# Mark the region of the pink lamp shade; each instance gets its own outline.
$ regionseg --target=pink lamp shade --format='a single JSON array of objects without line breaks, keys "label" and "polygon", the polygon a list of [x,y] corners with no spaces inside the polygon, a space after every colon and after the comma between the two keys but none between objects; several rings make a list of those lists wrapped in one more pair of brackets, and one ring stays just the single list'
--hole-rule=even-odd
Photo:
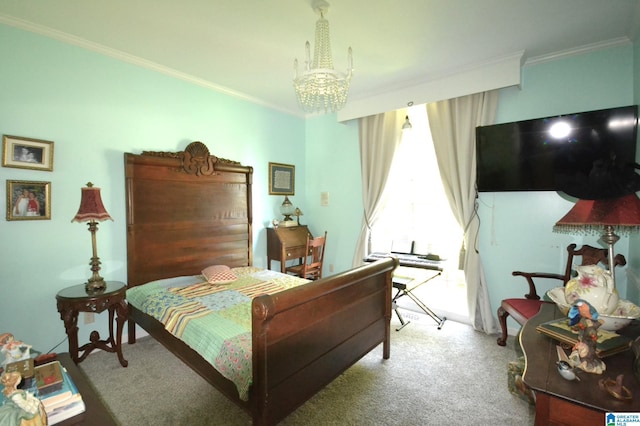
[{"label": "pink lamp shade", "polygon": [[79,209],[76,215],[72,220],[72,222],[83,222],[113,220],[106,210],[101,199],[100,188],[94,186],[90,181],[86,187],[81,188],[81,201]]}]

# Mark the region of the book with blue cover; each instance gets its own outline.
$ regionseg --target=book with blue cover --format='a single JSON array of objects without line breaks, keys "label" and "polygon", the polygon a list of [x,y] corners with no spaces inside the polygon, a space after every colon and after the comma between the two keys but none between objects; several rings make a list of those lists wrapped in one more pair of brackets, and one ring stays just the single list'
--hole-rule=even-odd
[{"label": "book with blue cover", "polygon": [[35,369],[35,373],[36,385],[38,389],[38,394],[41,399],[50,394],[58,393],[62,389],[64,380],[63,378],[62,367],[59,361],[53,361],[48,363],[36,366]]},{"label": "book with blue cover", "polygon": [[83,400],[81,399],[71,403],[47,412],[48,425],[54,425],[75,416],[80,414],[86,411],[86,406]]},{"label": "book with blue cover", "polygon": [[84,412],[86,407],[81,395],[75,383],[64,367],[58,361],[55,361],[36,367],[36,370],[41,367],[47,372],[59,372],[62,379],[59,388],[51,392],[48,391],[43,394],[37,395],[43,403],[48,419],[48,424],[52,425]]},{"label": "book with blue cover", "polygon": [[49,411],[72,403],[82,399],[77,387],[70,376],[63,367],[62,374],[63,372],[63,384],[60,392],[48,395],[41,399],[45,408],[45,411],[49,412]]}]

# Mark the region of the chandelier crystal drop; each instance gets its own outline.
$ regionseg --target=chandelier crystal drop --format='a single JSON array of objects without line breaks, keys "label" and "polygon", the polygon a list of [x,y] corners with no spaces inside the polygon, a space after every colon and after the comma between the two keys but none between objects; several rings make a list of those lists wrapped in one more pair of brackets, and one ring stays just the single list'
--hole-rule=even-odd
[{"label": "chandelier crystal drop", "polygon": [[353,69],[352,54],[351,46],[348,50],[348,66],[345,74],[334,70],[331,52],[329,28],[329,22],[323,17],[329,6],[328,2],[321,0],[313,0],[312,7],[320,16],[316,24],[314,57],[312,63],[310,52],[310,43],[306,41],[306,59],[304,69],[300,71],[298,65],[298,59],[294,61],[295,76],[293,82],[298,102],[304,111],[309,113],[320,112],[335,112],[341,109],[346,103]]}]

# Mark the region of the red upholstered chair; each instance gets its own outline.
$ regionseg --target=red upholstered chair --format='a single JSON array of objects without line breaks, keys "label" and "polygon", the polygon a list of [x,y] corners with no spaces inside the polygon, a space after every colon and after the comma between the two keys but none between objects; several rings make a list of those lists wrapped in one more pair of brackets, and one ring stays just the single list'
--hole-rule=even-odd
[{"label": "red upholstered chair", "polygon": [[[515,271],[511,275],[524,277],[527,281],[529,286],[529,293],[525,294],[524,298],[512,298],[502,300],[501,305],[498,309],[497,313],[501,328],[501,335],[497,340],[497,344],[501,346],[505,346],[507,337],[507,318],[509,315],[522,326],[529,319],[538,313],[542,304],[551,302],[542,301],[537,293],[534,280],[541,279],[551,279],[561,281],[563,286],[572,278],[572,268],[575,262],[574,257],[578,256],[582,257],[580,265],[594,265],[601,263],[606,266],[608,265],[608,250],[603,248],[595,248],[586,244],[576,251],[576,244],[572,244],[567,247],[568,256],[567,264],[564,274],[544,273],[531,273]],[[619,254],[614,257],[614,266],[623,266],[627,263],[623,255]]]}]

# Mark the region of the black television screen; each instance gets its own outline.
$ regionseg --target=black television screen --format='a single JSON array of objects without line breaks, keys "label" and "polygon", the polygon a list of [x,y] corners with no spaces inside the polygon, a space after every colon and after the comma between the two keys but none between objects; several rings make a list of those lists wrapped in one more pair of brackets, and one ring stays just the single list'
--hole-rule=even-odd
[{"label": "black television screen", "polygon": [[583,182],[599,165],[631,166],[635,164],[638,106],[629,106],[563,115],[480,127],[476,129],[477,190],[483,192],[520,191],[559,191],[575,182]]}]

